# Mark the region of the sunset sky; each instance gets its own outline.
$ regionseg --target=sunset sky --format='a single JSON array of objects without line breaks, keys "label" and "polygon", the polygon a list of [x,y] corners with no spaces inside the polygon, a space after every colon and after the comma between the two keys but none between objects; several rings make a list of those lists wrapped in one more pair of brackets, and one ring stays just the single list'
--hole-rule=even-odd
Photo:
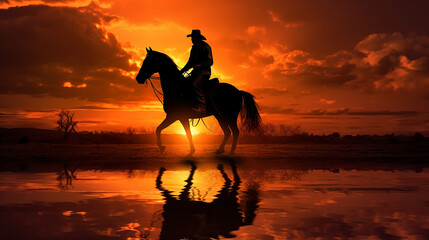
[{"label": "sunset sky", "polygon": [[[165,115],[150,86],[137,84],[135,76],[146,54],[145,47],[169,54],[181,68],[186,64],[192,43],[186,36],[194,29],[200,29],[212,48],[214,60],[212,75],[256,96],[264,123],[301,125],[303,129],[316,134],[339,132],[343,134],[380,134],[421,132],[428,136],[429,130],[429,1],[415,1],[384,0],[372,1],[317,0],[237,1],[224,0],[212,1],[114,0],[85,1],[61,0],[29,1],[0,0],[0,127],[28,127],[54,129],[57,113],[62,109],[74,111],[79,122],[79,131],[124,130],[128,127],[153,129],[162,121]],[[183,132],[177,123],[165,132]],[[202,126],[194,132],[205,131]],[[208,123],[215,126],[212,118]]]}]

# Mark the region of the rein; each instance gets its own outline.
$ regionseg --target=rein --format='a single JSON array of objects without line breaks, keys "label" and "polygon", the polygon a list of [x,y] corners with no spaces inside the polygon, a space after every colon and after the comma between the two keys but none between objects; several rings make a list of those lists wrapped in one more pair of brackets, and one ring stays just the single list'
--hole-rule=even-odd
[{"label": "rein", "polygon": [[149,81],[154,92],[154,93],[158,99],[161,104],[164,105],[164,104],[158,95],[159,93],[162,97],[164,94],[157,89],[153,84],[151,80],[151,78],[148,78]]},{"label": "rein", "polygon": [[[164,94],[156,88],[152,82],[150,76],[148,79],[150,83],[154,93],[157,98],[162,105],[164,105],[163,101],[161,99],[158,95],[164,96]],[[194,119],[191,119],[191,124],[193,127],[197,127],[200,121],[201,121],[208,131],[209,130],[211,132],[215,132],[209,128],[204,121],[203,118],[199,118],[194,126]],[[185,73],[187,76],[188,77],[191,75],[186,72]]]},{"label": "rein", "polygon": [[198,118],[198,119],[195,125],[194,124],[194,119],[189,120],[191,121],[191,125],[194,127],[197,127],[200,121],[201,121],[208,131],[209,130],[211,132],[216,132],[212,130],[206,125],[206,124],[203,118]]}]

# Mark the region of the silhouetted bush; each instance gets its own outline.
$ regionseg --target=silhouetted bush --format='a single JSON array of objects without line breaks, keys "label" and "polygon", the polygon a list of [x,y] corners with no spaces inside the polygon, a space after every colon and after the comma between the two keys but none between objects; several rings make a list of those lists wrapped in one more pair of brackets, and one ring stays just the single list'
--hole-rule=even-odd
[{"label": "silhouetted bush", "polygon": [[301,125],[283,124],[274,124],[269,123],[265,124],[261,124],[261,126],[256,130],[251,133],[248,133],[244,131],[242,131],[242,135],[245,136],[283,136],[281,137],[290,136],[296,136],[304,134],[304,135],[308,135],[308,133],[303,131]]},{"label": "silhouetted bush", "polygon": [[341,136],[340,135],[338,132],[334,132],[333,134],[332,132],[332,136],[337,138]]},{"label": "silhouetted bush", "polygon": [[[299,125],[293,125],[269,124],[263,126],[261,131],[258,134],[254,133],[249,134],[243,133],[239,139],[239,144],[271,144],[294,143],[310,143],[333,144],[354,144],[367,143],[371,144],[380,143],[400,144],[409,143],[429,143],[428,138],[421,133],[416,133],[412,135],[396,135],[392,134],[382,135],[346,135],[340,136],[339,132],[334,132],[328,135],[314,135],[303,131]],[[25,144],[25,143],[36,143],[97,144],[152,144],[156,143],[156,136],[151,129],[141,129],[129,128],[122,132],[116,131],[106,131],[96,132],[83,131],[76,135],[72,134],[66,143],[62,140],[63,136],[56,130],[36,129],[12,129],[0,128],[0,132],[3,136],[1,143]],[[223,133],[216,133],[201,133],[194,136],[195,142],[207,144],[217,144],[223,140]],[[187,143],[186,136],[181,134],[163,134],[166,143]],[[231,137],[229,141],[233,141]]]},{"label": "silhouetted bush", "polygon": [[126,134],[128,135],[129,141],[128,139],[129,143],[135,143],[135,136],[137,132],[137,129],[130,127],[129,126],[126,130]]},{"label": "silhouetted bush", "polygon": [[416,132],[414,136],[414,138],[413,136],[415,142],[422,142],[424,139],[423,133],[422,135],[420,132]]},{"label": "silhouetted bush", "polygon": [[19,138],[18,141],[19,144],[26,144],[30,142],[29,138],[27,136],[23,136]]},{"label": "silhouetted bush", "polygon": [[397,137],[393,134],[391,134],[388,138],[388,142],[392,144],[394,144],[398,143],[398,141]]}]

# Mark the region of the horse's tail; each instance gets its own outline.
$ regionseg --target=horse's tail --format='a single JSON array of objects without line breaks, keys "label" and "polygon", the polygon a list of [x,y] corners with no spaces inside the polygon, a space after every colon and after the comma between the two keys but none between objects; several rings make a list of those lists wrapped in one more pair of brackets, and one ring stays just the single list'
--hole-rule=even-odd
[{"label": "horse's tail", "polygon": [[260,127],[262,120],[259,113],[259,108],[257,104],[254,99],[255,97],[251,94],[247,92],[243,91],[240,91],[242,97],[244,101],[244,105],[241,110],[240,115],[241,115],[242,125],[246,131],[250,132],[250,131],[258,129]]}]

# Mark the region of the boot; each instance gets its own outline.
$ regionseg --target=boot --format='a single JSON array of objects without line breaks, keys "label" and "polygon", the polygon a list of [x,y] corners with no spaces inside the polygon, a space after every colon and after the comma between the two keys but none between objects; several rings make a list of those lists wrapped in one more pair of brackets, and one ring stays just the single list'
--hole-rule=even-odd
[{"label": "boot", "polygon": [[195,103],[194,107],[192,109],[197,112],[200,113],[204,113],[206,112],[206,108],[205,99],[204,95],[201,89],[196,88],[195,90],[197,97],[196,95]]}]

